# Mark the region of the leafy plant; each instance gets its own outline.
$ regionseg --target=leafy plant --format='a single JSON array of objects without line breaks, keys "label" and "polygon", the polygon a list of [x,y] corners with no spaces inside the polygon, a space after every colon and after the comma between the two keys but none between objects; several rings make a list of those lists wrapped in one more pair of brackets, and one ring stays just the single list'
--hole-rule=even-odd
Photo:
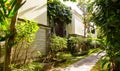
[{"label": "leafy plant", "polygon": [[61,51],[66,48],[67,48],[67,40],[68,39],[57,36],[53,35],[51,38],[51,40],[50,47],[53,52],[56,51],[54,52]]},{"label": "leafy plant", "polygon": [[107,70],[110,71],[110,58],[106,55],[103,57],[102,58],[101,68],[104,69],[106,66],[107,68]]},{"label": "leafy plant", "polygon": [[101,47],[98,45],[100,45],[98,41],[96,40],[98,39],[93,38],[90,36],[86,38],[80,37],[70,37],[68,40],[68,50],[73,54],[77,53],[78,55],[82,53],[83,52],[84,54],[84,51],[87,53],[89,49]]},{"label": "leafy plant", "polygon": [[17,41],[23,39],[30,43],[31,42],[34,40],[35,34],[38,30],[39,28],[37,25],[37,23],[33,21],[30,21],[26,20],[25,22],[21,22],[20,20],[20,23],[16,25],[17,35]]},{"label": "leafy plant", "polygon": [[[13,54],[11,58],[12,58],[12,63],[15,64],[20,63],[21,65],[26,63],[27,60],[28,62],[28,57],[31,57],[30,55],[28,56],[28,53],[30,53],[29,49],[30,49],[32,43],[35,37],[35,33],[37,32],[39,27],[38,26],[36,22],[32,21],[25,20],[23,23],[23,21],[19,21],[17,25],[16,23],[16,32],[17,32],[15,41],[15,45],[13,49]],[[22,59],[24,61],[15,62]],[[24,52],[24,53],[26,54],[22,55],[20,54]],[[19,52],[18,50],[19,48]],[[34,51],[33,49],[32,51]],[[22,62],[24,63],[21,63]]]},{"label": "leafy plant", "polygon": [[[15,15],[20,7],[26,2],[24,0],[24,2],[20,4],[16,7],[16,3],[18,3],[18,0],[13,0],[15,1],[11,0],[1,0],[0,3],[0,9],[1,7],[0,12],[0,17],[1,15],[0,20],[0,27],[3,29],[0,29],[6,32],[7,32],[8,26],[7,25],[11,26],[10,25],[10,23],[9,23],[11,20],[14,15],[15,17]],[[9,29],[10,29],[10,28],[9,27]],[[2,38],[1,37],[1,39],[2,39]]]},{"label": "leafy plant", "polygon": [[16,65],[11,65],[11,67],[12,71],[41,71],[42,67],[42,65],[40,63],[36,62],[32,62],[30,63],[29,63],[19,68],[16,67]]},{"label": "leafy plant", "polygon": [[118,0],[94,0],[91,5],[90,7],[90,11],[92,11],[93,17],[92,16],[92,21],[95,22],[96,25],[100,27],[101,33],[104,35],[101,37],[106,39],[105,42],[106,45],[105,48],[107,54],[110,59],[110,70],[113,71],[119,71],[120,69],[120,60],[117,59],[119,59],[120,51],[119,52],[120,48],[120,44],[118,43],[120,43],[119,38],[120,40],[120,35],[119,31],[120,33],[119,27],[120,29],[120,19],[119,21],[120,15],[119,17],[120,11],[119,12],[120,1]]},{"label": "leafy plant", "polygon": [[[78,0],[69,0],[75,2]],[[67,0],[62,0],[65,1],[69,1]]]},{"label": "leafy plant", "polygon": [[81,47],[80,47],[84,41],[85,40],[81,37],[70,37],[68,40],[68,50],[73,54],[77,52],[79,52]]},{"label": "leafy plant", "polygon": [[63,36],[61,37],[66,36],[64,35],[65,33],[66,28],[65,30],[66,24],[67,24],[71,23],[72,15],[70,8],[63,4],[63,2],[62,4],[60,0],[48,0],[47,4],[48,2],[47,7],[47,11],[49,23],[52,29],[51,28],[51,32],[52,34],[56,34],[58,36]]},{"label": "leafy plant", "polygon": [[[70,11],[70,8],[61,3],[59,0],[48,0],[48,16],[50,21],[50,24],[52,24],[52,20],[54,20],[55,21],[55,19],[60,19],[60,21],[63,21],[63,23],[67,23],[67,24],[71,23],[71,17],[73,17],[71,16],[71,11]],[[62,24],[62,23],[61,24]]]},{"label": "leafy plant", "polygon": [[15,42],[14,42],[16,35],[16,31],[15,26],[17,18],[17,13],[20,8],[25,2],[26,1],[22,2],[22,0],[0,0],[0,27],[1,29],[0,30],[2,30],[4,34],[0,35],[0,41],[6,41],[5,44],[6,44],[5,47],[5,52],[4,67],[4,71],[10,71],[10,66],[9,68],[10,63],[11,59],[10,61],[11,53],[11,49],[13,45]]},{"label": "leafy plant", "polygon": [[[109,69],[107,68],[110,68],[106,65],[109,65],[109,61],[110,62],[108,57],[106,56],[108,58],[101,58],[94,66],[91,70],[92,71],[108,71]],[[106,64],[103,64],[104,63]],[[102,68],[102,66],[103,66],[103,67]]]}]

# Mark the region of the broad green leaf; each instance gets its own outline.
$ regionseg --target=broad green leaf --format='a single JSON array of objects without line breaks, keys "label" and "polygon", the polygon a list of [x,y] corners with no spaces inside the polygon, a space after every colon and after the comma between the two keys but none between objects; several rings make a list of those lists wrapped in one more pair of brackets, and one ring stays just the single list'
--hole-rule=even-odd
[{"label": "broad green leaf", "polygon": [[7,10],[6,11],[5,1],[4,0],[0,0],[1,9],[0,10],[3,10],[3,14],[6,14]]},{"label": "broad green leaf", "polygon": [[5,41],[5,37],[0,36],[0,41]]},{"label": "broad green leaf", "polygon": [[1,26],[4,31],[8,30],[7,29],[6,25],[3,23],[2,22]]},{"label": "broad green leaf", "polygon": [[26,1],[25,1],[18,6],[15,8],[14,6],[9,12],[8,17],[13,17],[17,12],[23,5]]}]

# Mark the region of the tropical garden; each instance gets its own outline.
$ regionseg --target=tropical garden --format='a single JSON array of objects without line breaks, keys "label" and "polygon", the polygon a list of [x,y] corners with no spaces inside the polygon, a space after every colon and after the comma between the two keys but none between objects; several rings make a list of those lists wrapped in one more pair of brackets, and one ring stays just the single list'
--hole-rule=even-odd
[{"label": "tropical garden", "polygon": [[102,58],[103,63],[102,61],[102,67],[105,67],[106,65],[106,71],[108,70],[109,71],[119,71],[120,69],[120,64],[119,66],[120,61],[119,54],[120,56],[119,45],[120,45],[119,40],[119,30],[118,28],[120,27],[119,24],[120,23],[119,18],[120,10],[119,5],[120,7],[120,1],[118,0],[94,0],[94,1],[90,7],[90,12],[91,10],[93,15],[92,19],[93,17],[92,21],[94,21],[99,28],[100,26],[101,36],[100,38],[103,38],[104,44],[104,50],[106,51],[106,55]]},{"label": "tropical garden", "polygon": [[[106,55],[101,58],[96,64],[91,71],[120,71],[120,40],[119,42],[120,36],[119,31],[120,25],[119,26],[120,20],[119,21],[120,10],[120,1],[118,0],[97,0],[85,2],[84,0],[78,0],[78,4],[82,9],[85,12],[83,18],[82,17],[84,25],[85,23],[85,27],[84,31],[90,27],[90,22],[94,22],[94,23],[97,27],[97,31],[98,35],[96,36],[99,38],[93,38],[90,34],[86,37],[76,36],[67,36],[66,30],[66,26],[71,23],[72,19],[72,13],[71,8],[63,4],[61,1],[57,0],[48,0],[47,3],[47,12],[48,22],[51,28],[51,34],[50,39],[49,50],[46,55],[42,55],[42,53],[41,52],[37,52],[38,56],[34,61],[31,61],[27,58],[29,57],[28,53],[31,48],[32,44],[34,41],[35,35],[39,28],[37,24],[37,22],[25,19],[22,21],[17,17],[18,13],[18,11],[26,2],[27,1],[19,0],[0,0],[0,71],[48,71],[53,68],[62,67],[60,68],[66,67],[78,61],[79,60],[83,59],[88,56],[92,55],[94,53],[101,51],[105,51]],[[85,31],[84,35],[91,33],[86,31]],[[71,0],[72,2],[76,2],[77,0]],[[24,56],[22,59],[22,54],[24,54]],[[63,0],[66,1],[68,0]]]}]

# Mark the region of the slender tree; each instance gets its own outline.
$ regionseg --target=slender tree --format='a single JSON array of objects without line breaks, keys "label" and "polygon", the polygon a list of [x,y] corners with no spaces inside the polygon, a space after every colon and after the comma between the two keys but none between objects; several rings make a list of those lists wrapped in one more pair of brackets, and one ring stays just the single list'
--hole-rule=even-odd
[{"label": "slender tree", "polygon": [[[5,62],[4,60],[5,64],[4,62],[5,66],[4,69],[5,67],[4,71],[11,71],[10,67],[11,59],[10,60],[11,56],[11,52],[12,44],[15,44],[12,42],[16,42],[13,40],[15,40],[16,34],[16,30],[15,26],[17,19],[17,11],[13,17],[12,16],[10,27],[10,33],[12,33],[11,37],[7,39],[9,40],[5,42],[8,42],[6,44],[6,48],[5,55],[6,53],[5,58]],[[21,4],[22,0],[18,0],[15,5],[15,8]]]},{"label": "slender tree", "polygon": [[15,26],[17,18],[17,13],[19,9],[25,2],[21,3],[23,1],[21,0],[0,0],[0,17],[1,15],[0,20],[0,24],[1,26],[0,27],[2,28],[2,32],[3,30],[5,34],[4,35],[0,35],[0,41],[5,41],[5,56],[4,63],[4,67],[3,71],[11,71],[10,67],[11,59],[10,60],[11,56],[11,49],[13,46],[15,42],[14,40],[15,40],[16,35],[16,31]]}]

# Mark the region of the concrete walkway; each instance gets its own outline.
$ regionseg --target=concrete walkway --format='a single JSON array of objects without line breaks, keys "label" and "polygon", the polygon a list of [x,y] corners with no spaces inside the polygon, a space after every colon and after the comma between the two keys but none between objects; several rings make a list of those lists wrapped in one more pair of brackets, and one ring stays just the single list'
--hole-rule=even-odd
[{"label": "concrete walkway", "polygon": [[101,57],[105,55],[105,52],[100,53],[98,56],[98,53],[96,53],[90,56],[86,57],[86,58],[79,61],[70,66],[60,70],[61,71],[90,71],[92,68]]}]

